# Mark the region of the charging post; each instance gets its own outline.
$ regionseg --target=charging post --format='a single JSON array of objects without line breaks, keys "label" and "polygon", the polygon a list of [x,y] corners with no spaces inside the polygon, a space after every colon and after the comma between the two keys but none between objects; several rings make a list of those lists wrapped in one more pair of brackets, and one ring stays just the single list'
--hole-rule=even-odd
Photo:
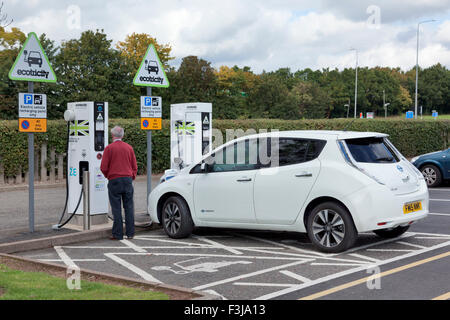
[{"label": "charging post", "polygon": [[146,92],[147,96],[141,96],[140,115],[141,113],[141,129],[147,131],[146,135],[147,139],[147,214],[148,212],[148,199],[152,188],[151,184],[152,172],[152,130],[161,130],[162,126],[162,101],[161,97],[152,97],[152,87],[161,87],[165,88],[169,87],[169,82],[154,46],[151,43],[148,47],[146,52],[134,78],[133,84],[137,86],[142,86],[146,87]]},{"label": "charging post", "polygon": [[15,61],[9,73],[9,79],[16,81],[28,81],[28,93],[19,93],[18,105],[19,121],[19,132],[24,132],[28,133],[28,140],[29,200],[29,232],[34,232],[35,217],[34,194],[34,133],[47,132],[47,102],[45,94],[34,94],[34,82],[56,83],[57,79],[55,74],[41,45],[37,36],[33,31],[28,36]]}]

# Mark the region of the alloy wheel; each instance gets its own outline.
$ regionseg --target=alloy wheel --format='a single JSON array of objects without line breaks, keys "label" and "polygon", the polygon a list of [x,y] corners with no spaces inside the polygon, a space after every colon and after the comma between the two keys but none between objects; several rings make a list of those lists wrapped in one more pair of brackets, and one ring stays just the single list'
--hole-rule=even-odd
[{"label": "alloy wheel", "polygon": [[312,226],[313,228],[313,234],[316,240],[322,245],[326,247],[333,247],[339,245],[343,241],[345,234],[345,226],[344,222],[342,218],[339,214],[332,210],[325,209],[318,212],[314,217]]},{"label": "alloy wheel", "polygon": [[166,205],[164,213],[164,223],[167,231],[168,231],[173,234],[176,234],[179,230],[181,226],[181,213],[179,208],[177,204],[173,202],[171,202]]},{"label": "alloy wheel", "polygon": [[422,170],[422,173],[426,182],[427,182],[427,185],[431,185],[435,183],[437,178],[437,176],[436,172],[433,168],[427,167]]}]

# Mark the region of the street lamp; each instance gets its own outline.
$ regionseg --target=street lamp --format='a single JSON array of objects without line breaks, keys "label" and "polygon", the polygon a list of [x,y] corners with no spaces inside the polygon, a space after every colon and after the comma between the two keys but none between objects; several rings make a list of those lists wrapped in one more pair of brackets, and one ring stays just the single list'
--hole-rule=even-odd
[{"label": "street lamp", "polygon": [[438,21],[433,19],[431,20],[427,20],[419,22],[417,26],[417,39],[416,58],[416,74],[415,93],[415,119],[417,119],[417,115],[418,99],[418,63],[419,43],[419,29],[420,25],[426,23]]},{"label": "street lamp", "polygon": [[385,90],[383,90],[383,107],[385,111],[385,119],[387,116],[387,106],[391,105],[389,104],[391,103],[386,103],[385,100]]},{"label": "street lamp", "polygon": [[357,88],[358,70],[358,50],[354,48],[351,48],[350,51],[352,51],[354,50],[356,54],[356,59],[355,76],[355,99],[354,114],[354,118],[356,118],[357,100]]},{"label": "street lamp", "polygon": [[347,104],[344,104],[344,107],[347,107],[347,119],[349,115],[350,100],[350,97]]}]

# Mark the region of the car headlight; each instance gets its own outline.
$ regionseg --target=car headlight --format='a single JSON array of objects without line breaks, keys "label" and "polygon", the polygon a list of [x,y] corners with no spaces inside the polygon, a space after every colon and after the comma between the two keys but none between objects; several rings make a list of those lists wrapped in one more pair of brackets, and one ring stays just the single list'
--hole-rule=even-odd
[{"label": "car headlight", "polygon": [[417,161],[420,157],[421,156],[417,156],[417,157],[412,158],[410,162],[413,163]]}]

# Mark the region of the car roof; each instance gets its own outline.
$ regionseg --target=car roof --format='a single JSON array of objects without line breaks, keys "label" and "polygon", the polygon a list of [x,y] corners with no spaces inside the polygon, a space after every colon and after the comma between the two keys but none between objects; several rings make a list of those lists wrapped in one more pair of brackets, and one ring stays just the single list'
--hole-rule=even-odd
[{"label": "car roof", "polygon": [[244,139],[253,138],[268,137],[291,138],[302,138],[317,139],[328,140],[347,139],[351,139],[373,137],[387,137],[388,135],[383,133],[373,132],[360,132],[350,131],[316,130],[297,130],[293,131],[283,131],[263,133],[249,135],[241,137],[234,141],[239,141]]}]

